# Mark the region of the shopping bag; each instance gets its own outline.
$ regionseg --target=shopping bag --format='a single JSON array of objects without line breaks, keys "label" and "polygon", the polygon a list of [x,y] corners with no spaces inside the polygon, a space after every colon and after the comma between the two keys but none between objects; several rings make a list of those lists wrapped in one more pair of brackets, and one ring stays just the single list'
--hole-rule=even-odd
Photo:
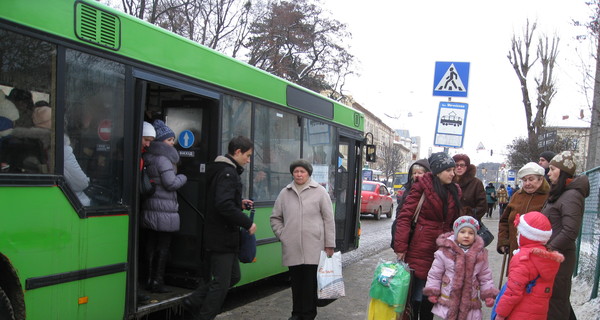
[{"label": "shopping bag", "polygon": [[[240,262],[245,263],[252,263],[256,261],[256,236],[253,234],[252,236],[245,228],[240,228],[240,250],[238,254],[238,258]],[[254,222],[255,209],[253,208],[251,209],[250,218]]]},{"label": "shopping bag", "polygon": [[345,296],[345,288],[342,275],[342,263],[341,252],[336,252],[330,257],[328,257],[325,251],[321,251],[319,263],[317,270],[318,299],[336,299]]},{"label": "shopping bag", "polygon": [[382,301],[389,305],[394,307],[396,312],[400,313],[403,312],[406,306],[408,294],[410,287],[411,274],[408,265],[401,261],[397,262],[385,261],[380,261],[375,270],[369,293],[371,297]]}]

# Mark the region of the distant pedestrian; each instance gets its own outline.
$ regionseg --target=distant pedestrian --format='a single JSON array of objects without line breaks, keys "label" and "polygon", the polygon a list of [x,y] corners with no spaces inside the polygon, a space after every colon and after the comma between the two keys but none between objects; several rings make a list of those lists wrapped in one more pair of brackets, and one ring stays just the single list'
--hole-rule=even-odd
[{"label": "distant pedestrian", "polygon": [[456,164],[455,171],[455,176],[453,181],[459,185],[462,191],[461,204],[461,215],[468,215],[474,217],[479,221],[486,213],[487,208],[486,195],[482,181],[475,176],[477,169],[474,165],[470,163],[470,158],[465,154],[457,154],[452,157]]},{"label": "distant pedestrian", "polygon": [[[506,289],[495,308],[496,314],[496,320],[512,319],[517,320],[544,320],[554,318],[551,310],[549,313],[548,303],[554,291],[553,286],[555,282],[555,277],[564,258],[559,252],[547,250],[545,245],[553,232],[548,218],[539,212],[533,211],[517,217],[518,241],[519,247],[509,265],[509,273],[506,285]],[[555,319],[568,320],[568,316]]]},{"label": "distant pedestrian", "polygon": [[487,206],[487,217],[491,218],[496,202],[496,190],[493,184],[491,182],[485,187]]},{"label": "distant pedestrian", "polygon": [[549,169],[549,165],[552,158],[557,154],[551,151],[545,151],[540,154],[538,162],[539,165],[544,168],[545,172],[544,176],[546,180],[550,183],[549,176],[548,178]]},{"label": "distant pedestrian", "polygon": [[506,189],[508,193],[508,195],[509,201],[512,196],[514,192],[514,190],[511,185],[507,185]]},{"label": "distant pedestrian", "polygon": [[580,235],[585,199],[590,193],[590,185],[587,175],[575,176],[576,166],[573,153],[569,151],[564,151],[554,157],[550,162],[548,175],[551,182],[551,187],[548,200],[541,212],[548,217],[552,225],[552,234],[547,244],[548,249],[558,251],[564,255],[565,260],[561,265],[555,280],[548,315],[548,320],[576,319],[570,302],[571,282],[576,260],[576,240]]},{"label": "distant pedestrian", "polygon": [[436,243],[439,248],[435,253],[435,258],[429,273],[423,293],[433,305],[432,313],[444,319],[482,319],[481,303],[478,299],[484,300],[487,307],[492,307],[498,291],[494,285],[491,271],[488,261],[488,252],[485,248],[483,239],[477,235],[479,224],[475,217],[469,216],[461,216],[453,223],[453,232],[444,233],[438,237]]},{"label": "distant pedestrian", "polygon": [[502,183],[497,191],[497,197],[499,209],[499,216],[502,216],[503,210],[505,209],[508,202],[509,197],[508,196],[508,192],[505,188],[503,184]]}]

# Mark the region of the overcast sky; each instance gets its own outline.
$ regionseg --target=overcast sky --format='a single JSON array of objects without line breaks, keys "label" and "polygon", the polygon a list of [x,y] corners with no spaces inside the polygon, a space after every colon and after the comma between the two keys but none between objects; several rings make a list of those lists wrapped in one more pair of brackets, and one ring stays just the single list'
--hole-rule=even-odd
[{"label": "overcast sky", "polygon": [[[435,153],[443,149],[432,145],[439,103],[448,98],[432,96],[435,61],[470,62],[468,98],[452,98],[452,101],[468,103],[468,111],[463,149],[451,149],[450,153],[468,153],[474,163],[503,160],[505,147],[516,137],[526,135],[525,117],[518,79],[507,58],[512,34],[521,35],[527,19],[538,22],[538,30],[551,36],[557,34],[560,38],[559,57],[555,70],[558,92],[549,108],[548,125],[567,126],[589,126],[589,109],[587,99],[582,92],[582,64],[593,64],[589,42],[576,42],[573,36],[588,32],[582,27],[573,27],[572,19],[586,21],[591,12],[582,0],[507,0],[503,1],[463,0],[447,1],[439,0],[417,1],[379,0],[372,1],[356,0],[321,0],[339,22],[346,23],[353,37],[348,44],[359,62],[358,71],[362,76],[350,79],[346,89],[359,103],[377,115],[392,128],[410,129],[411,135],[422,136],[421,156],[425,157],[430,146]],[[580,109],[584,109],[588,122],[577,119]],[[486,151],[475,151],[480,142],[485,146]],[[538,73],[532,70],[529,81],[533,83],[533,75]],[[489,157],[490,149],[494,149],[494,157]],[[563,115],[569,115],[569,120],[562,120]],[[534,104],[537,95],[531,95]]]}]

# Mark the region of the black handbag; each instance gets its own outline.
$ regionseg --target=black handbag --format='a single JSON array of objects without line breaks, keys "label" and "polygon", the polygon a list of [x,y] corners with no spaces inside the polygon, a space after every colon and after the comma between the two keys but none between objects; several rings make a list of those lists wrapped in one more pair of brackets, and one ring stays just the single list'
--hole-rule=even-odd
[{"label": "black handbag", "polygon": [[483,240],[484,242],[484,246],[486,247],[493,241],[495,237],[483,223],[482,221],[479,221],[479,225],[480,227],[477,233]]},{"label": "black handbag", "polygon": [[[240,228],[240,250],[238,256],[239,261],[243,263],[250,263],[255,262],[256,254],[256,238],[254,234],[252,235],[249,234],[248,230],[244,229],[245,228]],[[254,220],[255,210],[253,207],[250,212],[250,218],[252,221]]]},{"label": "black handbag", "polygon": [[155,192],[156,188],[156,186],[154,182],[149,176],[147,172],[146,167],[144,166],[141,172],[140,181],[140,193],[142,197],[148,197],[152,196]]}]

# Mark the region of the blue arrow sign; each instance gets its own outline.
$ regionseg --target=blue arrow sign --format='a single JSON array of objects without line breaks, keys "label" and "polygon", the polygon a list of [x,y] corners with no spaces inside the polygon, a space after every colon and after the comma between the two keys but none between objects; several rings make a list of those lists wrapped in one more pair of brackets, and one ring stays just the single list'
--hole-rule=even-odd
[{"label": "blue arrow sign", "polygon": [[195,138],[194,134],[189,130],[184,130],[179,134],[178,141],[179,145],[183,148],[189,148],[194,144]]},{"label": "blue arrow sign", "polygon": [[467,97],[468,91],[469,74],[470,64],[469,62],[436,62],[434,78],[433,96],[465,97]]}]

